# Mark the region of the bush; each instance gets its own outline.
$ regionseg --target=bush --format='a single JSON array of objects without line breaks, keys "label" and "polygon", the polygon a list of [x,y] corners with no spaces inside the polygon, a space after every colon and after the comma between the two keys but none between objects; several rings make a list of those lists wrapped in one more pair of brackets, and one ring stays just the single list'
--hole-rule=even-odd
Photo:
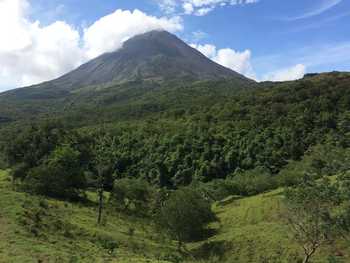
[{"label": "bush", "polygon": [[311,171],[304,161],[292,161],[283,169],[282,169],[278,175],[278,182],[279,186],[286,186],[288,187],[297,185],[303,182],[304,178],[307,177],[312,177],[316,179],[318,175],[311,175]]},{"label": "bush", "polygon": [[77,199],[81,190],[85,189],[86,183],[84,175],[80,167],[79,157],[79,153],[68,145],[66,145],[58,148],[51,154],[47,162],[37,167],[30,170],[24,181],[24,189],[30,192],[37,194],[44,195],[56,198],[69,199]]},{"label": "bush", "polygon": [[219,179],[206,183],[192,184],[199,191],[208,199],[212,201],[219,201],[229,196],[248,196],[257,194],[262,193],[266,191],[274,189],[278,187],[279,183],[276,177],[272,175],[268,170],[261,167],[252,170],[242,171],[238,171],[227,179]]},{"label": "bush", "polygon": [[48,203],[46,199],[40,198],[31,197],[26,199],[22,205],[23,211],[19,215],[19,221],[22,226],[31,234],[36,237],[44,237],[53,233],[56,234],[61,234],[67,238],[74,238],[76,233],[78,235],[78,230],[75,226],[64,220],[64,212],[60,210],[58,206],[53,206]]},{"label": "bush", "polygon": [[104,234],[98,234],[96,233],[92,239],[91,241],[99,245],[104,249],[108,250],[109,254],[111,254],[115,252],[115,251],[118,247],[118,242],[112,237],[108,235]]},{"label": "bush", "polygon": [[210,203],[206,200],[196,191],[191,188],[183,188],[172,193],[167,201],[165,201],[164,205],[159,212],[157,219],[157,224],[173,238],[179,242],[179,246],[181,246],[182,242],[189,241],[193,241],[203,237],[207,233],[206,228],[207,224],[216,220],[215,214],[212,212]]},{"label": "bush", "polygon": [[139,179],[126,178],[115,181],[111,197],[111,201],[116,208],[126,211],[144,215],[148,213],[151,207],[153,196],[155,191],[151,185],[146,181]]},{"label": "bush", "polygon": [[329,143],[327,144],[315,146],[312,150],[310,155],[311,163],[313,170],[319,175],[326,175],[330,176],[345,172],[350,169],[350,152],[349,148],[344,148],[338,147]]},{"label": "bush", "polygon": [[19,180],[24,180],[28,172],[29,168],[27,164],[23,163],[20,163],[16,165],[11,169],[11,174],[12,178],[14,181]]},{"label": "bush", "polygon": [[213,201],[219,201],[231,195],[238,195],[240,192],[238,185],[234,183],[234,181],[229,179],[223,180],[225,179],[219,179],[206,183],[201,183],[197,185],[194,185],[198,190],[205,198],[210,200]]},{"label": "bush", "polygon": [[278,184],[281,186],[294,186],[302,183],[305,177],[313,179],[318,179],[324,176],[330,176],[344,173],[345,172],[350,169],[350,153],[349,149],[336,146],[334,143],[328,142],[329,143],[321,144],[317,145],[309,149],[303,158],[299,161],[292,161],[278,173]]},{"label": "bush", "polygon": [[272,176],[268,170],[261,167],[259,167],[252,170],[245,171],[241,171],[234,174],[232,178],[230,183],[233,185],[231,189],[235,189],[236,193],[230,193],[233,195],[239,195],[248,196],[257,194],[262,193],[269,190],[277,188],[278,184],[276,178]]},{"label": "bush", "polygon": [[296,187],[286,189],[284,202],[285,206],[283,216],[290,227],[290,229],[293,234],[293,238],[303,249],[305,255],[303,262],[309,262],[316,251],[321,247],[332,242],[343,235],[337,222],[339,207],[341,203],[341,192],[336,184],[332,184],[330,180],[326,177],[319,181],[307,180]]}]

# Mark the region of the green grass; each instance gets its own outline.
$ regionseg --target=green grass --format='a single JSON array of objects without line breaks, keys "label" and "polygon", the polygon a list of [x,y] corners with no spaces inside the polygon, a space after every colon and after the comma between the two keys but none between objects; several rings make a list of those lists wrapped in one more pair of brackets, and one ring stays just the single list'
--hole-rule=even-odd
[{"label": "green grass", "polygon": [[[189,246],[194,250],[200,250],[201,246],[207,248],[208,255],[208,248],[214,247],[212,253],[216,258],[218,262],[269,262],[273,263],[282,262],[298,262],[303,256],[303,251],[300,246],[294,241],[293,236],[283,217],[282,189],[271,192],[247,198],[236,200],[229,204],[224,206],[214,206],[214,210],[220,220],[220,225],[212,225],[218,231],[215,235],[204,242],[194,243]],[[321,247],[319,251],[315,256],[312,262],[328,262],[329,256],[335,256],[339,262],[350,262],[350,253],[349,244],[344,241],[339,241],[334,244],[326,247]],[[218,245],[224,248],[222,251]]]},{"label": "green grass", "polygon": [[[94,194],[90,193],[91,205],[64,202],[55,200],[48,200],[49,210],[53,216],[46,219],[52,224],[55,220],[55,216],[68,225],[69,232],[45,230],[39,237],[35,237],[21,222],[25,211],[23,204],[29,201],[36,205],[40,202],[40,198],[13,191],[6,171],[0,171],[0,263],[12,263],[40,262],[116,262],[120,263],[133,262],[138,263],[173,262],[171,261],[161,261],[165,255],[176,255],[176,244],[157,232],[150,222],[116,213],[108,213],[107,220],[103,226],[96,226],[96,205],[94,201]],[[281,217],[283,210],[281,190],[278,190],[252,197],[239,199],[233,198],[231,203],[224,205],[215,204],[213,208],[220,221],[210,226],[216,231],[207,240],[185,245],[194,255],[193,259],[189,258],[186,262],[243,262],[270,263],[285,262],[296,262],[303,256],[300,247],[293,240],[288,227]],[[341,262],[350,262],[350,250],[346,241],[339,241],[335,244],[320,249],[312,262],[323,263],[330,262],[326,259],[332,255],[340,255]],[[110,255],[103,244],[103,240],[113,240],[118,244],[118,248],[114,254]],[[134,234],[130,235],[130,229],[134,229]]]},{"label": "green grass", "polygon": [[[171,242],[157,234],[151,224],[135,218],[119,215],[115,213],[107,215],[108,219],[103,226],[96,226],[96,208],[93,203],[89,206],[76,203],[70,203],[54,200],[48,200],[49,210],[53,213],[53,217],[47,219],[49,223],[53,223],[56,215],[66,224],[70,225],[68,234],[61,231],[43,231],[38,238],[28,231],[21,221],[24,211],[23,204],[29,201],[34,204],[38,203],[40,198],[11,190],[11,183],[6,172],[2,171],[0,175],[0,263],[11,263],[41,262],[132,262],[167,262],[156,259],[174,252],[175,248]],[[104,240],[113,240],[119,245],[115,253],[111,256],[108,251],[103,245]],[[134,235],[129,234],[131,228],[134,228]]]}]

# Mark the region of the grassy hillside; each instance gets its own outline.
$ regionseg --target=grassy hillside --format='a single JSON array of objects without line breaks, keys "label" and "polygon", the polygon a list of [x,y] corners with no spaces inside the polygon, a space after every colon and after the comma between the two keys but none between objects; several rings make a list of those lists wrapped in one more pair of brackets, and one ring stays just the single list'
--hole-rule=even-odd
[{"label": "grassy hillside", "polygon": [[[142,220],[115,214],[108,215],[108,219],[101,228],[96,226],[96,212],[93,205],[68,203],[54,200],[45,200],[11,190],[11,185],[7,172],[1,171],[0,176],[0,263],[52,262],[168,262],[156,259],[173,253],[174,248],[169,241],[155,233],[151,225]],[[114,242],[118,246],[114,252],[109,251]],[[36,217],[40,218],[39,223],[34,223]]]},{"label": "grassy hillside", "polygon": [[[280,262],[301,262],[302,250],[297,243],[294,242],[290,229],[282,218],[283,212],[283,205],[281,201],[283,197],[281,189],[251,197],[235,200],[228,204],[223,206],[216,206],[214,209],[221,222],[217,233],[211,238],[203,243],[191,245],[203,256],[212,254],[219,262],[271,262],[275,263]],[[330,262],[329,258],[334,257],[335,262],[350,262],[350,250],[348,244],[340,240],[337,244],[330,245],[319,251],[312,262]]]},{"label": "grassy hillside", "polygon": [[[91,204],[70,203],[53,200],[46,200],[13,191],[7,172],[1,171],[0,176],[0,262],[8,263],[17,262],[151,262],[297,262],[302,255],[299,246],[292,241],[288,228],[280,216],[283,211],[281,201],[281,190],[241,199],[230,198],[214,205],[214,210],[221,222],[212,224],[213,236],[203,241],[186,245],[194,258],[177,255],[175,244],[154,230],[151,223],[144,220],[115,213],[110,213],[104,225],[96,227],[96,214],[93,194],[91,194]],[[319,251],[313,262],[328,262],[328,256],[337,256],[337,262],[350,262],[350,251],[346,243],[340,242]],[[118,247],[113,252],[109,251],[116,243]],[[35,217],[40,217],[39,223],[35,223]]]}]

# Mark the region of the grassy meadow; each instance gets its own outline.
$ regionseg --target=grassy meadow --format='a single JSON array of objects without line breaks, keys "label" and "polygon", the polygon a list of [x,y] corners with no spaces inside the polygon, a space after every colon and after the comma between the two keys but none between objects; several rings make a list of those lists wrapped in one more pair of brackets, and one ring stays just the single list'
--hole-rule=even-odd
[{"label": "grassy meadow", "polygon": [[[147,222],[143,219],[110,212],[106,215],[102,226],[96,226],[96,204],[95,195],[90,193],[90,203],[71,203],[48,199],[44,199],[12,190],[13,186],[6,171],[0,171],[0,263],[53,262],[151,262],[299,262],[302,257],[302,251],[293,240],[289,230],[282,218],[283,211],[281,189],[251,197],[239,199],[232,198],[222,202],[214,204],[213,208],[220,221],[211,225],[211,235],[205,240],[198,242],[186,244],[187,250],[191,252],[191,256],[177,253],[176,244],[158,232],[151,222]],[[348,245],[344,242],[339,242],[320,250],[315,257],[313,262],[350,262]],[[40,217],[39,224],[34,222],[33,217]]]}]

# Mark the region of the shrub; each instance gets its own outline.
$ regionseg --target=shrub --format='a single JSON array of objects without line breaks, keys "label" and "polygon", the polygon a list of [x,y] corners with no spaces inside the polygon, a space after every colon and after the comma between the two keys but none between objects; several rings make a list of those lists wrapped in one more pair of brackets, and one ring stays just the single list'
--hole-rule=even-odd
[{"label": "shrub", "polygon": [[159,212],[157,219],[158,225],[168,233],[173,238],[179,242],[179,246],[180,248],[183,242],[196,240],[203,237],[207,233],[206,228],[207,224],[217,219],[211,209],[210,203],[201,196],[198,192],[191,188],[184,188],[174,191],[171,195]]},{"label": "shrub", "polygon": [[113,191],[110,199],[114,206],[119,209],[126,211],[144,215],[149,212],[152,201],[153,195],[155,191],[151,185],[146,181],[139,179],[127,178],[123,178],[125,179],[116,180],[114,184]]},{"label": "shrub", "polygon": [[326,177],[319,182],[311,180],[305,182],[294,188],[290,188],[285,191],[285,207],[283,215],[290,228],[291,231],[296,242],[300,245],[304,252],[304,258],[303,262],[308,263],[316,251],[322,246],[334,241],[339,236],[340,232],[339,224],[336,224],[337,218],[335,211],[341,202],[341,196],[339,190],[336,185],[332,184]]},{"label": "shrub", "polygon": [[24,180],[28,172],[29,168],[27,164],[23,163],[20,163],[16,165],[11,169],[11,174],[12,178],[14,181],[19,180]]},{"label": "shrub", "polygon": [[79,157],[79,153],[68,145],[64,145],[56,149],[50,156],[47,162],[37,167],[30,170],[24,181],[24,188],[28,191],[37,194],[44,195],[56,198],[71,199],[76,199],[79,195],[81,190],[85,188],[86,184],[84,175],[80,167]]},{"label": "shrub", "polygon": [[308,177],[312,177],[316,178],[317,176],[318,175],[313,175],[313,177],[310,173],[310,169],[306,165],[304,161],[292,161],[283,169],[282,169],[278,175],[278,182],[279,186],[286,186],[288,187],[297,185],[301,183],[306,176]]},{"label": "shrub", "polygon": [[234,187],[231,189],[235,189],[236,193],[230,193],[233,194],[247,196],[258,194],[273,189],[277,188],[277,179],[272,176],[268,170],[261,167],[259,167],[252,170],[245,171],[241,171],[234,174],[230,182]]},{"label": "shrub", "polygon": [[97,244],[101,246],[104,249],[108,250],[108,251],[111,255],[118,247],[118,242],[112,237],[108,235],[104,234],[95,234],[92,241]]},{"label": "shrub", "polygon": [[32,197],[26,199],[22,205],[23,211],[19,215],[19,221],[21,224],[28,232],[37,237],[44,237],[49,234],[55,233],[56,234],[61,234],[67,238],[74,238],[77,233],[77,228],[73,225],[65,221],[64,218],[63,211],[58,208],[60,207],[50,205],[45,199]]},{"label": "shrub", "polygon": [[218,179],[207,183],[201,183],[197,185],[192,185],[195,186],[198,190],[207,199],[213,201],[219,201],[231,195],[236,195],[240,194],[240,191],[238,186],[233,180],[227,179],[226,180],[222,179]]}]

